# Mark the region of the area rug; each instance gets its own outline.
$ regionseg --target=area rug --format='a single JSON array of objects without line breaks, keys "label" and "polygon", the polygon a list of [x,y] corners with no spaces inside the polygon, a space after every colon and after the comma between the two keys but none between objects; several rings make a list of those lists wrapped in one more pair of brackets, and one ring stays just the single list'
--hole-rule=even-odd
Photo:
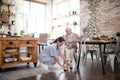
[{"label": "area rug", "polygon": [[43,74],[51,71],[52,70],[45,70],[44,68],[40,67],[36,67],[34,68],[30,68],[19,70],[10,71],[6,72],[0,72],[0,80],[15,80],[23,78],[26,78],[32,76]]}]

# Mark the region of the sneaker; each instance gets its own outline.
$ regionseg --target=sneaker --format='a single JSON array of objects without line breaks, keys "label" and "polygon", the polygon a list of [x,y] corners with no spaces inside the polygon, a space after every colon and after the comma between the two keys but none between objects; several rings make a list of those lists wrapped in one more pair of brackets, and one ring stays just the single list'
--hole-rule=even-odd
[{"label": "sneaker", "polygon": [[62,68],[55,66],[49,66],[48,69],[51,70],[61,70]]},{"label": "sneaker", "polygon": [[64,71],[68,71],[68,69],[66,68],[64,68]]},{"label": "sneaker", "polygon": [[70,68],[71,69],[73,69],[72,65]]}]

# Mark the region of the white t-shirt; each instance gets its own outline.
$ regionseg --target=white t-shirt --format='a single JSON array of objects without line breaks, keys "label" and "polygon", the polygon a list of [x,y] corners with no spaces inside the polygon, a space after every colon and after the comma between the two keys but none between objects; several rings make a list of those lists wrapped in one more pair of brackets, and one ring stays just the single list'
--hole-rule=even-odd
[{"label": "white t-shirt", "polygon": [[40,54],[40,60],[47,65],[48,65],[48,67],[52,66],[57,63],[56,62],[54,59],[54,56],[59,56],[61,52],[59,51],[61,51],[59,46],[56,46],[58,45],[54,43],[52,44],[51,44],[45,48],[44,49]]}]

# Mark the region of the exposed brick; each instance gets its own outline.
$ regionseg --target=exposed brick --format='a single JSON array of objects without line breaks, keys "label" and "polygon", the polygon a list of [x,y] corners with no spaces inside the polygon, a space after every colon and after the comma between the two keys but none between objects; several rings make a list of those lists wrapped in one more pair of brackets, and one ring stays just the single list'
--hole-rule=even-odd
[{"label": "exposed brick", "polygon": [[[96,12],[97,21],[96,23],[98,28],[100,29],[100,34],[102,35],[103,33],[107,35],[115,35],[116,32],[120,31],[120,4],[119,0],[102,0],[98,3],[101,4],[97,6],[97,14]],[[80,27],[87,27],[84,25],[88,25],[87,24],[89,20],[90,19],[85,17],[87,16],[91,16],[89,14],[91,13],[87,7],[89,7],[89,5],[86,5],[87,2],[88,4],[88,1],[84,0],[86,1],[82,0],[82,3],[85,3],[85,5],[84,7],[84,4],[82,4],[82,8],[85,10],[81,10],[81,14],[79,15],[82,15],[80,19],[81,23]],[[84,22],[85,21],[87,22]]]}]

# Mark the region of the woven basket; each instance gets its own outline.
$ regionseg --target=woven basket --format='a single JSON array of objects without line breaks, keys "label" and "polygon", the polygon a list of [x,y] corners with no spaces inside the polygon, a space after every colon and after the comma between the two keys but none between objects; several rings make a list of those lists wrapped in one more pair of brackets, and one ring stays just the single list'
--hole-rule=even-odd
[{"label": "woven basket", "polygon": [[17,49],[6,49],[4,50],[6,54],[7,53],[10,54],[8,53],[13,53],[17,52]]}]

